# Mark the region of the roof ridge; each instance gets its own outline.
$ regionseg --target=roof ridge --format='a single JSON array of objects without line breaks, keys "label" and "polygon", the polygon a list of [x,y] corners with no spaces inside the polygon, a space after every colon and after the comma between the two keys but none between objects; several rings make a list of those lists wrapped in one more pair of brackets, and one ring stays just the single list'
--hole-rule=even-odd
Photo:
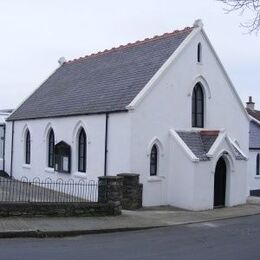
[{"label": "roof ridge", "polygon": [[110,49],[105,49],[105,50],[94,53],[92,53],[88,55],[71,60],[66,61],[65,63],[70,63],[83,60],[88,58],[95,57],[110,53],[114,51],[118,51],[119,50],[137,46],[150,42],[165,38],[167,38],[178,34],[187,31],[194,29],[196,27],[192,26],[194,27],[185,27],[184,29],[180,30],[174,30],[174,31],[169,33],[165,33],[161,35],[156,35],[150,38],[146,38],[143,40],[138,40],[132,43],[128,43],[124,45],[121,45],[117,47],[113,47]]}]

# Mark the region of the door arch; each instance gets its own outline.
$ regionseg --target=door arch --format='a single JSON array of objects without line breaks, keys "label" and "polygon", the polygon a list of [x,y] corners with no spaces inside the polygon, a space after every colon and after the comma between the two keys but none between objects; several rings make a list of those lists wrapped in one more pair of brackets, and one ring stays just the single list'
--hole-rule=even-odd
[{"label": "door arch", "polygon": [[214,180],[214,207],[225,207],[226,193],[227,166],[224,158],[222,157],[221,156],[216,165]]}]

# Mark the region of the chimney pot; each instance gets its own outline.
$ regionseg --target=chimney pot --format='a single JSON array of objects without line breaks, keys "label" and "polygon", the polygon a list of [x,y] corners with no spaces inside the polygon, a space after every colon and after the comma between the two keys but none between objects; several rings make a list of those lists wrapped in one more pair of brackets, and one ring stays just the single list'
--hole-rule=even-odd
[{"label": "chimney pot", "polygon": [[255,103],[253,101],[252,96],[249,96],[249,101],[245,104],[247,105],[246,108],[251,110],[255,110]]}]

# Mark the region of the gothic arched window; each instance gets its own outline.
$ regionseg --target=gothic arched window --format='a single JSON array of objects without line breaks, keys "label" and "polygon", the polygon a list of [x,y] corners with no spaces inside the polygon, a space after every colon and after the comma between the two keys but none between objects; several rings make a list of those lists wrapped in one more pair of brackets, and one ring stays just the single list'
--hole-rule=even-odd
[{"label": "gothic arched window", "polygon": [[30,131],[28,130],[26,131],[25,142],[25,162],[26,164],[30,164],[31,160],[31,142]]},{"label": "gothic arched window", "polygon": [[150,155],[150,176],[155,176],[157,175],[158,167],[158,149],[156,144],[155,143],[152,147]]},{"label": "gothic arched window", "polygon": [[86,139],[87,139],[86,134],[83,128],[82,127],[79,133],[78,140],[78,171],[81,172],[86,172]]},{"label": "gothic arched window", "polygon": [[198,82],[193,89],[192,98],[192,127],[204,128],[204,97],[203,90],[200,84]]},{"label": "gothic arched window", "polygon": [[48,167],[53,168],[54,168],[54,152],[55,142],[55,138],[53,129],[51,129],[49,133],[48,140]]}]

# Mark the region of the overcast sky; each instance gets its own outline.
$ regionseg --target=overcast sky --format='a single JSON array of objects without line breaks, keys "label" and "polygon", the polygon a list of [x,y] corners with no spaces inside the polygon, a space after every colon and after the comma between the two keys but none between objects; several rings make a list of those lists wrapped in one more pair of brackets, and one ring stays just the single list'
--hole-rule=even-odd
[{"label": "overcast sky", "polygon": [[256,105],[260,110],[260,36],[244,34],[245,30],[239,26],[240,22],[251,17],[247,13],[242,17],[237,14],[225,14],[222,4],[214,0],[191,0],[187,1],[171,0],[134,0],[128,1],[124,0],[94,0],[0,0],[0,103],[0,108],[15,108],[58,67],[58,60],[62,55],[67,59],[71,59],[116,46],[179,29],[192,25],[195,19],[201,18],[204,24],[204,28],[224,65],[243,102],[247,101],[247,96],[252,95],[256,101]]}]

